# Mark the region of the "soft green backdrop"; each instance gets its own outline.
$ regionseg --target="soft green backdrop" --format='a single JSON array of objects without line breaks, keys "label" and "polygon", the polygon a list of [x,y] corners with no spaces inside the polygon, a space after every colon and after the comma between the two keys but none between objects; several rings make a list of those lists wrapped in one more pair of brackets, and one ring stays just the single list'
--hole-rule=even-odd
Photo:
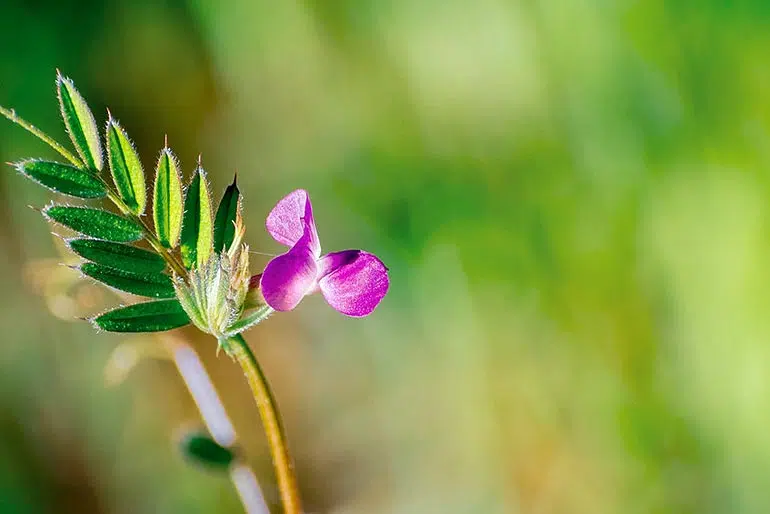
[{"label": "soft green backdrop", "polygon": [[[219,194],[236,170],[247,201],[248,242],[260,253],[281,251],[262,230],[265,214],[282,195],[299,186],[310,190],[324,249],[365,248],[380,255],[391,269],[392,291],[371,318],[346,320],[315,297],[247,334],[270,377],[285,415],[308,512],[436,514],[507,513],[765,513],[770,511],[770,47],[770,5],[766,1],[604,0],[308,0],[219,2],[214,0],[0,1],[0,101],[60,138],[64,136],[54,96],[55,67],[73,78],[102,121],[107,104],[138,144],[146,167],[151,167],[166,134],[189,173],[199,152]],[[198,422],[196,412],[172,365],[147,361],[117,389],[104,386],[103,367],[120,336],[96,335],[86,323],[64,321],[68,312],[46,276],[71,273],[44,260],[58,257],[48,226],[26,205],[42,206],[51,196],[7,169],[0,178],[0,513],[238,513],[241,507],[226,478],[185,465],[170,443],[179,426]],[[236,365],[214,354],[214,341],[190,334],[214,375],[268,496],[276,494],[256,411]],[[22,131],[0,119],[0,162],[51,152]],[[88,287],[74,299],[87,311],[99,310],[110,294]],[[255,272],[269,258],[254,255]]]}]

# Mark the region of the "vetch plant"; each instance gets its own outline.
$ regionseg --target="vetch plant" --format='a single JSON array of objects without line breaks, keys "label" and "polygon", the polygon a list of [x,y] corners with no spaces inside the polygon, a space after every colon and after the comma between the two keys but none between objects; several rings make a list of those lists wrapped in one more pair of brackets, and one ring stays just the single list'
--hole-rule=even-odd
[{"label": "vetch plant", "polygon": [[[266,229],[275,240],[291,249],[270,261],[262,273],[251,274],[243,217],[243,199],[235,180],[227,187],[215,211],[206,172],[199,161],[184,189],[180,164],[166,142],[155,165],[151,191],[148,195],[142,162],[126,132],[108,110],[105,129],[100,131],[92,112],[72,81],[57,72],[56,86],[62,117],[76,153],[16,115],[15,111],[0,107],[0,113],[51,146],[67,163],[27,158],[11,165],[23,175],[61,195],[86,201],[82,204],[52,203],[41,210],[47,220],[78,235],[65,240],[69,248],[82,259],[79,272],[120,292],[152,299],[110,309],[89,319],[98,330],[110,332],[161,332],[192,324],[218,340],[217,352],[221,349],[241,365],[256,401],[271,451],[284,511],[289,514],[302,512],[297,483],[280,416],[267,380],[242,334],[277,311],[292,311],[306,295],[319,291],[333,308],[350,317],[368,316],[387,293],[389,282],[387,268],[375,255],[359,250],[348,250],[322,255],[309,196],[305,190],[294,191],[278,202],[267,218]],[[189,454],[226,466],[233,460],[230,451],[198,435],[184,441]],[[87,203],[95,200],[108,200],[117,213]],[[150,203],[151,215],[144,216]]]}]

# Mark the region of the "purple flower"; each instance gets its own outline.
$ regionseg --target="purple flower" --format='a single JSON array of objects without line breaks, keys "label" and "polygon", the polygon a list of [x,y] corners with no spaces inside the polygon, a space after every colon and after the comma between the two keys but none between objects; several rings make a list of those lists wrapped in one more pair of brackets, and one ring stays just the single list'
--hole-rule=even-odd
[{"label": "purple flower", "polygon": [[348,250],[322,255],[309,197],[305,190],[296,190],[280,200],[267,217],[266,228],[276,241],[290,247],[289,251],[273,259],[267,264],[261,279],[261,287],[266,303],[277,311],[289,311],[296,307],[304,296],[320,290],[328,303],[338,311],[348,316],[361,317],[370,314],[386,294],[389,286],[388,269],[375,255],[359,250]]}]

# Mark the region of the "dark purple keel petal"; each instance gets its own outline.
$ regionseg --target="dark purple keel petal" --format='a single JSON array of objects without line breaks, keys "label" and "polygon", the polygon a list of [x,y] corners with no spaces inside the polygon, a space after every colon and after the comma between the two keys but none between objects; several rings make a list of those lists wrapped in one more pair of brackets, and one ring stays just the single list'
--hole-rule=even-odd
[{"label": "dark purple keel petal", "polygon": [[343,314],[354,317],[366,316],[372,312],[388,291],[389,283],[387,268],[377,257],[372,254],[358,250],[347,250],[329,254],[323,257],[319,262],[320,279],[318,285],[327,302],[334,308]]},{"label": "dark purple keel petal", "polygon": [[306,190],[299,189],[294,191],[279,201],[267,217],[266,224],[267,230],[276,241],[292,248],[302,237],[307,228],[310,232],[310,248],[316,257],[320,257],[320,246],[312,212],[312,206]]},{"label": "dark purple keel petal", "polygon": [[297,245],[288,252],[271,260],[266,267],[262,275],[261,284],[262,293],[267,304],[277,311],[289,311],[296,307],[305,295],[310,293],[316,285],[317,267],[313,254],[306,245]]}]

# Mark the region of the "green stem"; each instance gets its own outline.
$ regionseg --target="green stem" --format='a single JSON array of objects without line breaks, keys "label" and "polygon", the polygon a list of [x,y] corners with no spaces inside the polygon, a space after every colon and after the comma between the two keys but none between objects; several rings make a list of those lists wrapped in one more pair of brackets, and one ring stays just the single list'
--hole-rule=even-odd
[{"label": "green stem", "polygon": [[267,380],[256,358],[244,338],[239,334],[228,339],[227,351],[235,358],[243,370],[253,394],[258,409],[260,414],[270,450],[285,514],[301,514],[302,510],[298,487],[293,465],[277,405],[271,391]]},{"label": "green stem", "polygon": [[81,160],[66,149],[52,138],[33,125],[17,115],[14,109],[8,109],[0,106],[0,113],[14,123],[20,126],[47,144],[61,155],[76,167],[83,168],[84,164]]}]

